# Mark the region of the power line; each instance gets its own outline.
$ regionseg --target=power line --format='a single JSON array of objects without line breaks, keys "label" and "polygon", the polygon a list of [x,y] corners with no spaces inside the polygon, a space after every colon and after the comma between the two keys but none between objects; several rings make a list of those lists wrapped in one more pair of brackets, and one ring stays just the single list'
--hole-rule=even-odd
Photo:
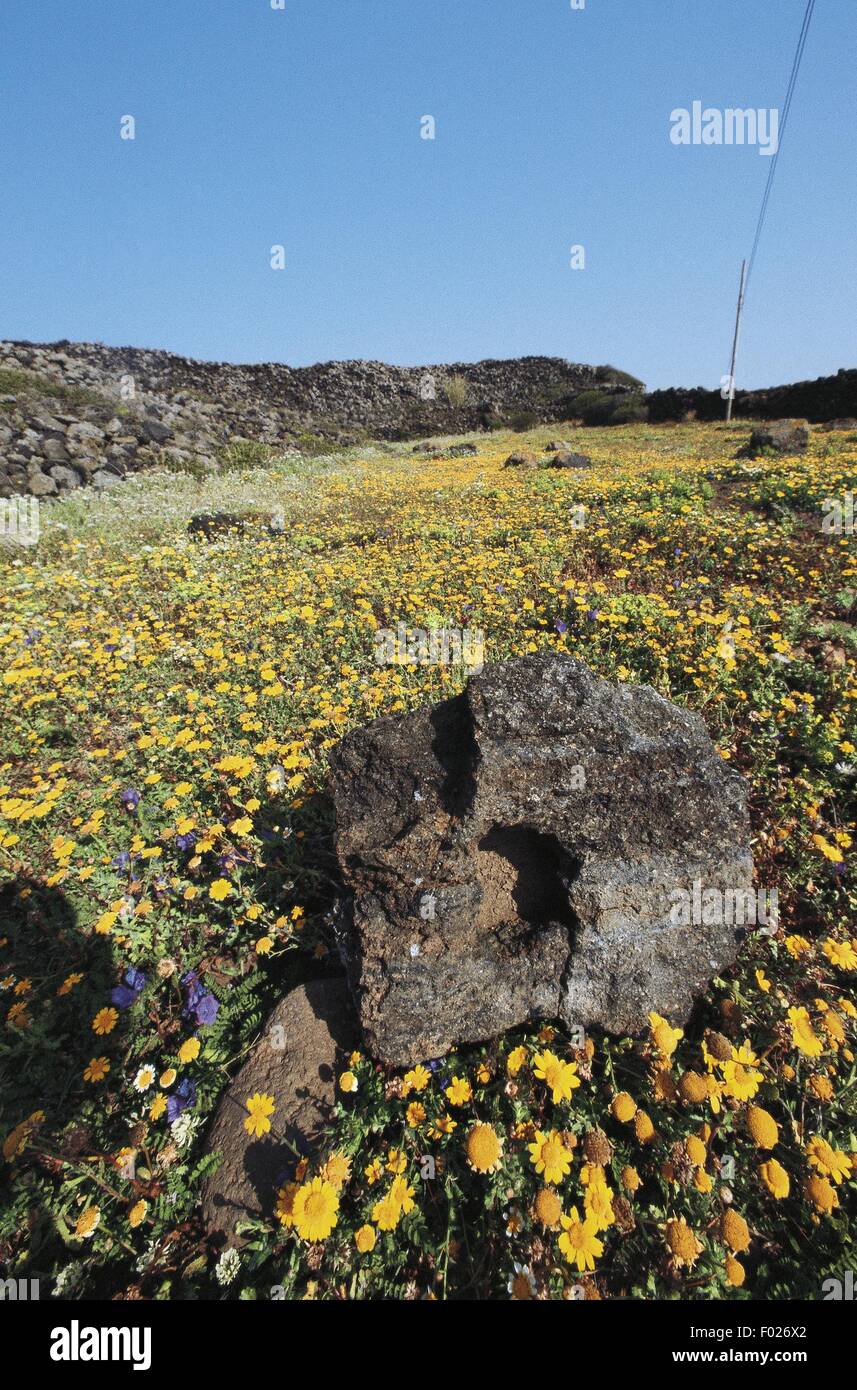
[{"label": "power line", "polygon": [[754,237],[749,262],[742,262],[741,275],[728,385],[727,408],[727,421],[731,421],[735,390],[735,367],[743,313],[747,290],[759,247],[762,232],[766,218],[777,167],[811,23],[815,8],[816,0],[808,0],[805,11],[778,128],[777,149],[772,157]]},{"label": "power line", "polygon": [[778,136],[777,148],[772,158],[758,220],[749,262],[745,285],[745,294],[753,269],[766,216],[779,158],[787,126],[793,98],[816,2],[816,0],[808,0],[790,76],[786,97],[783,105]]}]

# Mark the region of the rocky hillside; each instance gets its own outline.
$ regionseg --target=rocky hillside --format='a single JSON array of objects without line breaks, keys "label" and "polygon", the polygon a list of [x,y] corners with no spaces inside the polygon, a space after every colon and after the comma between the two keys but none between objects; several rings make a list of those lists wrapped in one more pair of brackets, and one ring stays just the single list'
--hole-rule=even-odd
[{"label": "rocky hillside", "polygon": [[520,423],[525,426],[569,417],[574,399],[583,392],[622,395],[640,384],[611,368],[574,364],[558,358],[539,357],[415,368],[392,367],[378,362],[331,362],[297,369],[274,363],[243,365],[203,362],[160,351],[61,341],[51,344],[0,342],[0,497],[27,491],[46,498],[83,484],[106,487],[135,470],[157,464],[203,472],[214,470],[228,448],[258,446],[309,449],[351,444],[370,438],[401,439]]}]

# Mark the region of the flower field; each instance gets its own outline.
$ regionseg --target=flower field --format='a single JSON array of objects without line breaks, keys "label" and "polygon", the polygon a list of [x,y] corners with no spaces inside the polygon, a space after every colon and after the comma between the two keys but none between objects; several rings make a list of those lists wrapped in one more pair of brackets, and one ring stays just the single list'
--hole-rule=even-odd
[{"label": "flower field", "polygon": [[[522,436],[479,436],[477,456],[429,460],[402,444],[299,463],[287,458],[208,482],[153,472],[88,503],[77,497],[43,510],[39,544],[0,550],[0,1266],[5,1276],[40,1277],[62,1298],[820,1298],[823,1279],[857,1267],[857,936],[852,858],[857,778],[857,572],[853,535],[823,530],[824,502],[857,489],[857,437],[816,429],[805,457],[735,461],[746,424],[575,431],[575,443],[596,461],[588,472],[502,468]],[[750,931],[735,972],[717,980],[684,1031],[654,1014],[643,1039],[570,1038],[550,1022],[393,1074],[358,1053],[342,1062],[335,1125],[322,1152],[284,1175],[271,1222],[248,1222],[241,1253],[213,1250],[199,1215],[200,1186],[217,1160],[202,1153],[207,1121],[277,998],[293,984],[337,968],[330,914],[336,891],[326,773],[328,751],[355,725],[457,693],[467,676],[462,665],[376,664],[375,633],[397,628],[482,630],[485,662],[544,649],[576,654],[607,679],[646,684],[701,713],[718,749],[750,779],[756,883],[779,893],[779,930]],[[247,530],[206,542],[186,533],[191,514],[221,509],[248,514]],[[283,1121],[266,1095],[247,1096],[245,1129],[261,1137]],[[254,518],[275,510],[285,519],[275,535]],[[538,450],[549,435],[541,429],[523,441]]]}]

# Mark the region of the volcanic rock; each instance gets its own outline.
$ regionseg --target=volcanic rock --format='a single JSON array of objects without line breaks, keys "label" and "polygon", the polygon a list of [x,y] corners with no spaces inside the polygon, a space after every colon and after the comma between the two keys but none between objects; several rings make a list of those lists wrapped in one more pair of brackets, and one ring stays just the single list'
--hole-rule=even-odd
[{"label": "volcanic rock", "polygon": [[793,455],[807,452],[810,432],[806,421],[794,420],[782,420],[755,428],[751,434],[749,442],[738,451],[736,458],[755,458],[768,450],[785,455]]},{"label": "volcanic rock", "polygon": [[587,455],[572,451],[562,450],[552,453],[548,466],[552,468],[563,469],[586,469],[592,467],[592,459]]},{"label": "volcanic rock", "polygon": [[[206,1144],[206,1152],[221,1154],[221,1164],[205,1183],[202,1196],[203,1219],[209,1232],[218,1233],[230,1244],[242,1243],[236,1227],[242,1220],[271,1216],[278,1187],[294,1176],[296,1159],[315,1150],[324,1137],[334,1101],[338,1059],[357,1044],[358,1032],[345,983],[341,978],[320,979],[293,989],[282,999],[268,1020],[264,1034],[221,1100]],[[245,1131],[246,1100],[257,1092],[272,1096],[276,1107],[270,1132],[258,1139]]]},{"label": "volcanic rock", "polygon": [[676,904],[696,889],[749,890],[752,872],[744,779],[717,754],[699,715],[675,706],[648,687],[612,686],[574,658],[537,654],[503,662],[474,676],[461,696],[400,718],[382,718],[346,736],[331,757],[337,853],[348,894],[338,906],[338,936],[368,1048],[387,1064],[403,1065],[442,1055],[455,1045],[489,1038],[530,1018],[554,1017],[569,1025],[629,1035],[643,1029],[650,1009],[681,1023],[710,979],[733,961],[743,934],[723,915],[714,925],[676,921]]}]

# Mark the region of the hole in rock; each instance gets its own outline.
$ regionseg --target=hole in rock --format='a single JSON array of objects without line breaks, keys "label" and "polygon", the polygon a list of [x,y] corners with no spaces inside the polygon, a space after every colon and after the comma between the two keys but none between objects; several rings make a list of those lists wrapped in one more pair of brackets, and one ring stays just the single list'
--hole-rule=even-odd
[{"label": "hole in rock", "polygon": [[478,844],[477,871],[483,894],[478,925],[489,928],[518,920],[535,928],[555,921],[570,928],[576,924],[569,902],[568,887],[579,871],[579,863],[565,851],[556,838],[527,826],[494,826]]}]

